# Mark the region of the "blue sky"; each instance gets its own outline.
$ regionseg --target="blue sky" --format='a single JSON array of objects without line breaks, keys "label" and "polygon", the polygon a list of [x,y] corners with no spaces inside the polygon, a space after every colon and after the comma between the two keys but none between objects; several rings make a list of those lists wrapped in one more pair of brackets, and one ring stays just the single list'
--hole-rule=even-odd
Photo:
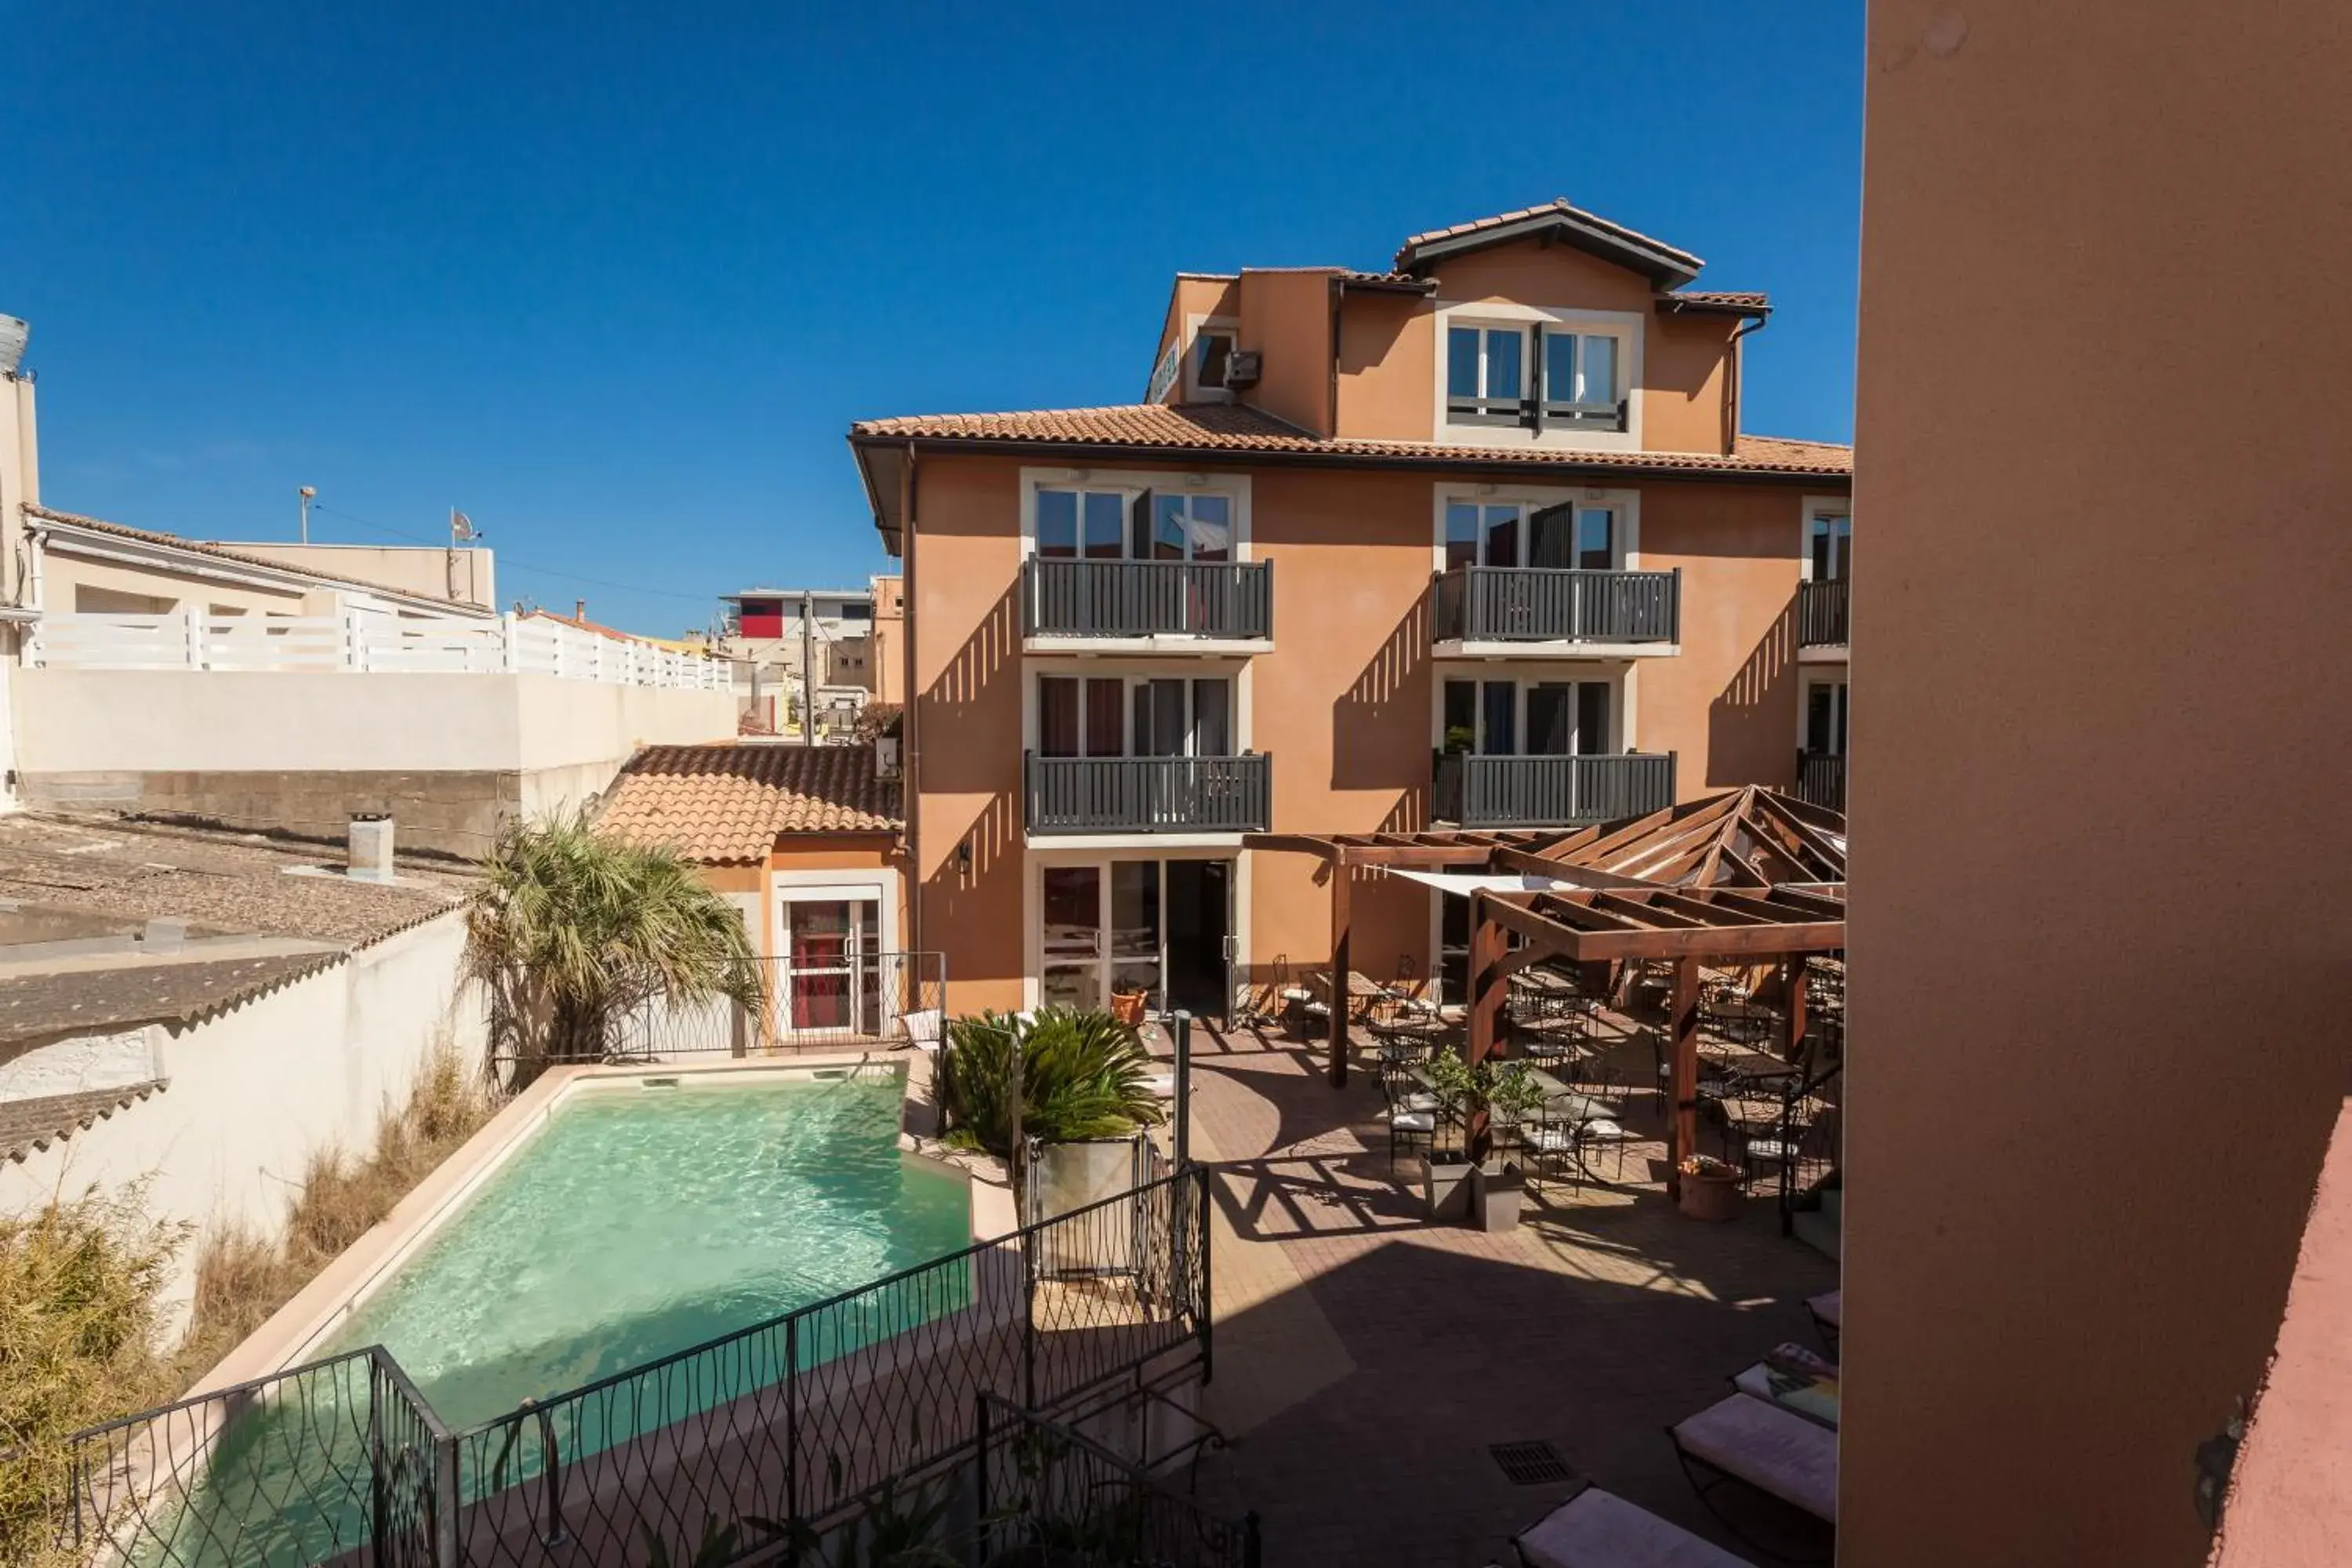
[{"label": "blue sky", "polygon": [[41,389],[44,500],[53,506],[200,537],[292,538],[299,484],[320,489],[313,539],[354,543],[437,534],[459,505],[499,550],[501,592],[656,633],[704,623],[718,594],[757,582],[853,584],[885,567],[842,437],[851,419],[899,413],[1134,402],[1140,395],[1172,271],[1255,265],[1382,265],[1404,234],[1560,195],[1707,258],[1702,287],[1767,289],[1780,310],[1751,346],[1747,428],[1836,440],[1850,437],[1863,49],[1861,2],[1377,9],[1358,3],[1165,6],[290,5],[215,0],[205,5],[13,6],[0,126],[13,201],[0,255],[0,311],[29,318]]}]

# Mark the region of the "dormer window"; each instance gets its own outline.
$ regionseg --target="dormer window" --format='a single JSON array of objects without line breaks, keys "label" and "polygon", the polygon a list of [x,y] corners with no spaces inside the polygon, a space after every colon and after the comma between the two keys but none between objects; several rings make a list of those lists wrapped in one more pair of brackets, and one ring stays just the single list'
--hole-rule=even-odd
[{"label": "dormer window", "polygon": [[1631,434],[1630,384],[1637,339],[1625,327],[1582,314],[1511,310],[1500,320],[1467,320],[1471,307],[1446,321],[1443,425],[1555,433]]},{"label": "dormer window", "polygon": [[1234,395],[1226,384],[1230,366],[1238,347],[1237,324],[1229,318],[1189,317],[1190,340],[1183,359],[1180,400],[1189,403],[1231,402]]},{"label": "dormer window", "polygon": [[1228,360],[1234,345],[1234,333],[1221,329],[1202,331],[1194,341],[1193,373],[1196,384],[1203,389],[1224,387]]}]

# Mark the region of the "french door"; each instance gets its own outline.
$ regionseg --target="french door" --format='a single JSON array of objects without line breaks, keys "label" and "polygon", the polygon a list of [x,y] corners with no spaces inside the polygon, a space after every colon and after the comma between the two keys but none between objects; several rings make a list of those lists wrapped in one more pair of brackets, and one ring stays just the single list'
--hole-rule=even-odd
[{"label": "french door", "polygon": [[780,1032],[787,1037],[805,1035],[877,1035],[884,1026],[880,970],[885,942],[881,928],[879,899],[866,889],[789,889],[781,893],[784,946],[775,998]]},{"label": "french door", "polygon": [[1235,957],[1234,876],[1232,861],[1172,858],[1117,859],[1104,864],[1050,866],[1041,868],[1040,999],[1044,1005],[1088,1009],[1103,1006],[1113,994],[1142,994],[1153,1013],[1183,1007],[1199,1016],[1223,1018],[1230,1002],[1230,965]]}]

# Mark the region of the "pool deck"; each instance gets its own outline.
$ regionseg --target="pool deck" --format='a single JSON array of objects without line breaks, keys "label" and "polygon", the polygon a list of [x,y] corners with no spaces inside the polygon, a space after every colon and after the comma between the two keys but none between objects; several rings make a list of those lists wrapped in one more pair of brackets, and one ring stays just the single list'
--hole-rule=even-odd
[{"label": "pool deck", "polygon": [[[631,1063],[551,1068],[516,1096],[362,1236],[194,1384],[184,1397],[191,1398],[275,1374],[308,1360],[390,1273],[428,1241],[472,1194],[534,1135],[565,1098],[600,1082],[660,1078],[802,1078],[827,1068],[862,1068],[906,1074],[906,1121],[929,1101],[929,1058],[902,1047],[674,1064]],[[950,1154],[901,1132],[900,1148],[942,1165],[971,1184],[973,1238],[992,1238],[1014,1227],[1013,1201],[994,1162]]]}]

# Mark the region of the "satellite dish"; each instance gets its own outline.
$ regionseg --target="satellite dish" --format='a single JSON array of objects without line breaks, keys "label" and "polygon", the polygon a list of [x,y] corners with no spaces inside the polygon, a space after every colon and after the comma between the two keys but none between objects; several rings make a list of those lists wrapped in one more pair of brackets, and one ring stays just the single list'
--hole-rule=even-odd
[{"label": "satellite dish", "polygon": [[29,335],[28,322],[12,316],[0,315],[0,374],[15,375],[21,363]]}]

